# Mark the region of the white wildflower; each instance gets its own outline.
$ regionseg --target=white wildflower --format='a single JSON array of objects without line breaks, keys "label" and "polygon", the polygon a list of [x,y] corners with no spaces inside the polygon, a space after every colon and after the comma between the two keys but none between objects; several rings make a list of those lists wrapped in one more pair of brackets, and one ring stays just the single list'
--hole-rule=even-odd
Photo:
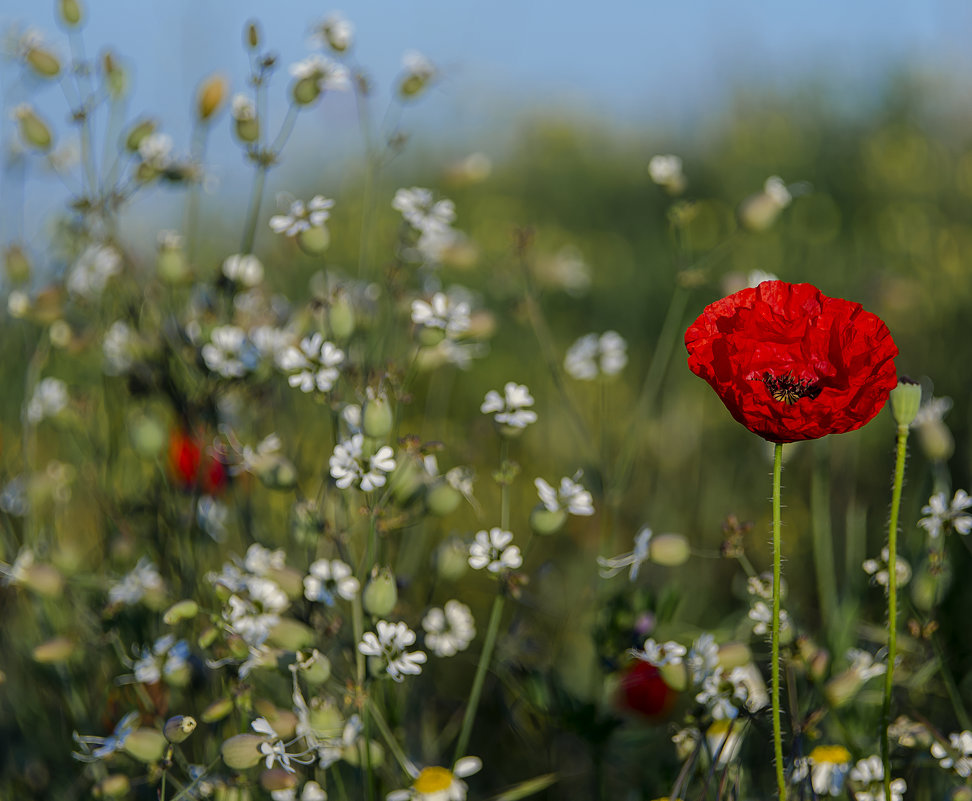
[{"label": "white wildflower", "polygon": [[562,509],[573,515],[582,516],[589,516],[594,514],[593,499],[591,493],[578,483],[582,474],[579,470],[572,478],[562,477],[559,486],[556,490],[542,478],[536,478],[534,482],[541,502],[548,511],[555,512]]},{"label": "white wildflower", "polygon": [[417,675],[421,673],[421,665],[426,662],[428,656],[422,651],[407,651],[406,649],[415,643],[416,635],[404,622],[391,623],[380,619],[376,624],[377,635],[373,632],[366,632],[358,646],[358,651],[364,655],[376,658],[382,663],[387,673],[396,681],[402,681],[405,675]]},{"label": "white wildflower", "polygon": [[59,379],[52,377],[48,377],[39,381],[27,406],[26,415],[29,422],[35,425],[45,418],[52,418],[56,416],[67,407],[68,400],[67,385]]},{"label": "white wildflower", "polygon": [[597,562],[601,568],[600,575],[604,578],[611,578],[627,567],[630,567],[629,578],[630,582],[636,580],[642,564],[650,560],[650,543],[652,536],[652,530],[646,526],[639,530],[635,538],[634,551],[615,557],[598,557]]},{"label": "white wildflower", "polygon": [[922,508],[922,513],[928,516],[918,520],[918,525],[926,530],[931,538],[937,538],[945,531],[951,529],[960,534],[965,535],[972,531],[972,515],[965,511],[972,506],[972,499],[965,490],[959,489],[955,493],[950,504],[944,492],[939,492],[930,498],[928,504]]},{"label": "white wildflower", "polygon": [[512,533],[495,526],[488,532],[484,530],[477,532],[474,542],[470,545],[468,562],[475,570],[484,568],[493,573],[519,568],[522,564],[522,558],[518,547],[511,544],[513,537]]},{"label": "white wildflower", "polygon": [[425,632],[424,642],[437,657],[450,657],[459,652],[466,650],[476,635],[475,622],[469,607],[456,600],[448,600],[443,608],[434,607],[427,612],[422,621],[422,625]]},{"label": "white wildflower", "polygon": [[390,446],[382,446],[372,455],[366,458],[364,454],[364,435],[357,433],[337,444],[329,460],[330,473],[339,488],[345,489],[356,484],[365,492],[384,486],[386,482],[386,475],[396,468],[394,452]]},{"label": "white wildflower", "polygon": [[608,331],[600,335],[594,333],[588,334],[575,341],[568,350],[565,358],[564,369],[573,379],[589,381],[596,379],[599,375],[608,376],[618,375],[627,363],[627,343],[616,331]]},{"label": "white wildflower", "polygon": [[508,426],[514,429],[522,429],[537,420],[537,414],[530,408],[535,403],[526,386],[517,384],[513,382],[506,382],[502,397],[496,390],[491,390],[487,393],[479,411],[485,414],[494,414],[494,420],[501,425]]},{"label": "white wildflower", "polygon": [[351,567],[341,560],[320,559],[311,564],[309,568],[309,574],[303,580],[305,597],[311,601],[322,602],[329,606],[333,606],[337,597],[350,601],[356,597],[360,588],[359,580],[353,576]]}]

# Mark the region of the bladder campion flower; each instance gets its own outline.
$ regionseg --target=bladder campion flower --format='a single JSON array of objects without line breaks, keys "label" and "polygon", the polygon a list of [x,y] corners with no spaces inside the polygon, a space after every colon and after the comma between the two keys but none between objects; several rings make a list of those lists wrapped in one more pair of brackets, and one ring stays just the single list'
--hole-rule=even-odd
[{"label": "bladder campion flower", "polygon": [[863,310],[860,304],[826,296],[811,285],[767,280],[755,288],[742,290],[709,305],[685,334],[690,369],[711,385],[736,420],[753,432],[773,443],[786,443],[856,430],[872,419],[884,405],[898,381],[893,359],[899,353],[885,324],[877,316]]}]

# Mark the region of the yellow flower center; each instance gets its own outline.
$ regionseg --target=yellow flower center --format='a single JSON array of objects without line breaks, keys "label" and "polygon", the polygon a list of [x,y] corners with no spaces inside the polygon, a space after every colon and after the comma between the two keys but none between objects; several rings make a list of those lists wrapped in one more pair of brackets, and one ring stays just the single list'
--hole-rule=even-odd
[{"label": "yellow flower center", "polygon": [[449,789],[453,782],[453,775],[451,771],[442,767],[437,766],[433,766],[422,769],[415,781],[413,786],[416,791],[420,793],[426,794],[443,791]]},{"label": "yellow flower center", "polygon": [[838,745],[822,745],[814,748],[809,755],[810,760],[816,763],[821,763],[842,764],[850,762],[851,756],[850,752],[842,746]]}]

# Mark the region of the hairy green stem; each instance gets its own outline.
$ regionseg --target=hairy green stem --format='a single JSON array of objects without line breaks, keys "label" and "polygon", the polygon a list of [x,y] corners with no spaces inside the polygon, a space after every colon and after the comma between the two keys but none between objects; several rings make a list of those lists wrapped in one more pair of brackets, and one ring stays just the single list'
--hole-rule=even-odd
[{"label": "hairy green stem", "polygon": [[888,661],[885,675],[882,717],[881,752],[884,771],[885,798],[891,798],[891,783],[889,731],[891,708],[891,699],[896,652],[897,616],[897,534],[909,429],[909,425],[899,425],[897,432],[897,446],[888,535]]},{"label": "hairy green stem", "polygon": [[774,450],[772,513],[773,515],[773,598],[771,676],[772,717],[774,745],[774,757],[778,790],[780,801],[785,801],[786,791],[782,745],[780,698],[780,655],[779,651],[780,631],[781,551],[781,480],[783,443],[776,443]]}]

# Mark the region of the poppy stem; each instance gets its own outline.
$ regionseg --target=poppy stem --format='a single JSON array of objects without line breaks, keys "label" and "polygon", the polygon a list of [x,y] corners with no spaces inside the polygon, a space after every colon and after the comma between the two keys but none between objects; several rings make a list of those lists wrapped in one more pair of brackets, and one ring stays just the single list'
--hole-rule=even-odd
[{"label": "poppy stem", "polygon": [[899,424],[897,432],[897,446],[888,535],[888,661],[885,676],[882,718],[881,753],[883,763],[885,796],[891,799],[891,783],[889,729],[891,710],[891,699],[896,651],[897,609],[897,532],[904,474],[909,426]]},{"label": "poppy stem", "polygon": [[783,443],[776,443],[774,450],[773,485],[772,511],[773,515],[773,598],[771,674],[772,688],[771,692],[774,747],[774,754],[779,800],[786,801],[786,787],[782,746],[780,698],[780,656],[779,652],[780,630],[781,553],[781,480]]}]

